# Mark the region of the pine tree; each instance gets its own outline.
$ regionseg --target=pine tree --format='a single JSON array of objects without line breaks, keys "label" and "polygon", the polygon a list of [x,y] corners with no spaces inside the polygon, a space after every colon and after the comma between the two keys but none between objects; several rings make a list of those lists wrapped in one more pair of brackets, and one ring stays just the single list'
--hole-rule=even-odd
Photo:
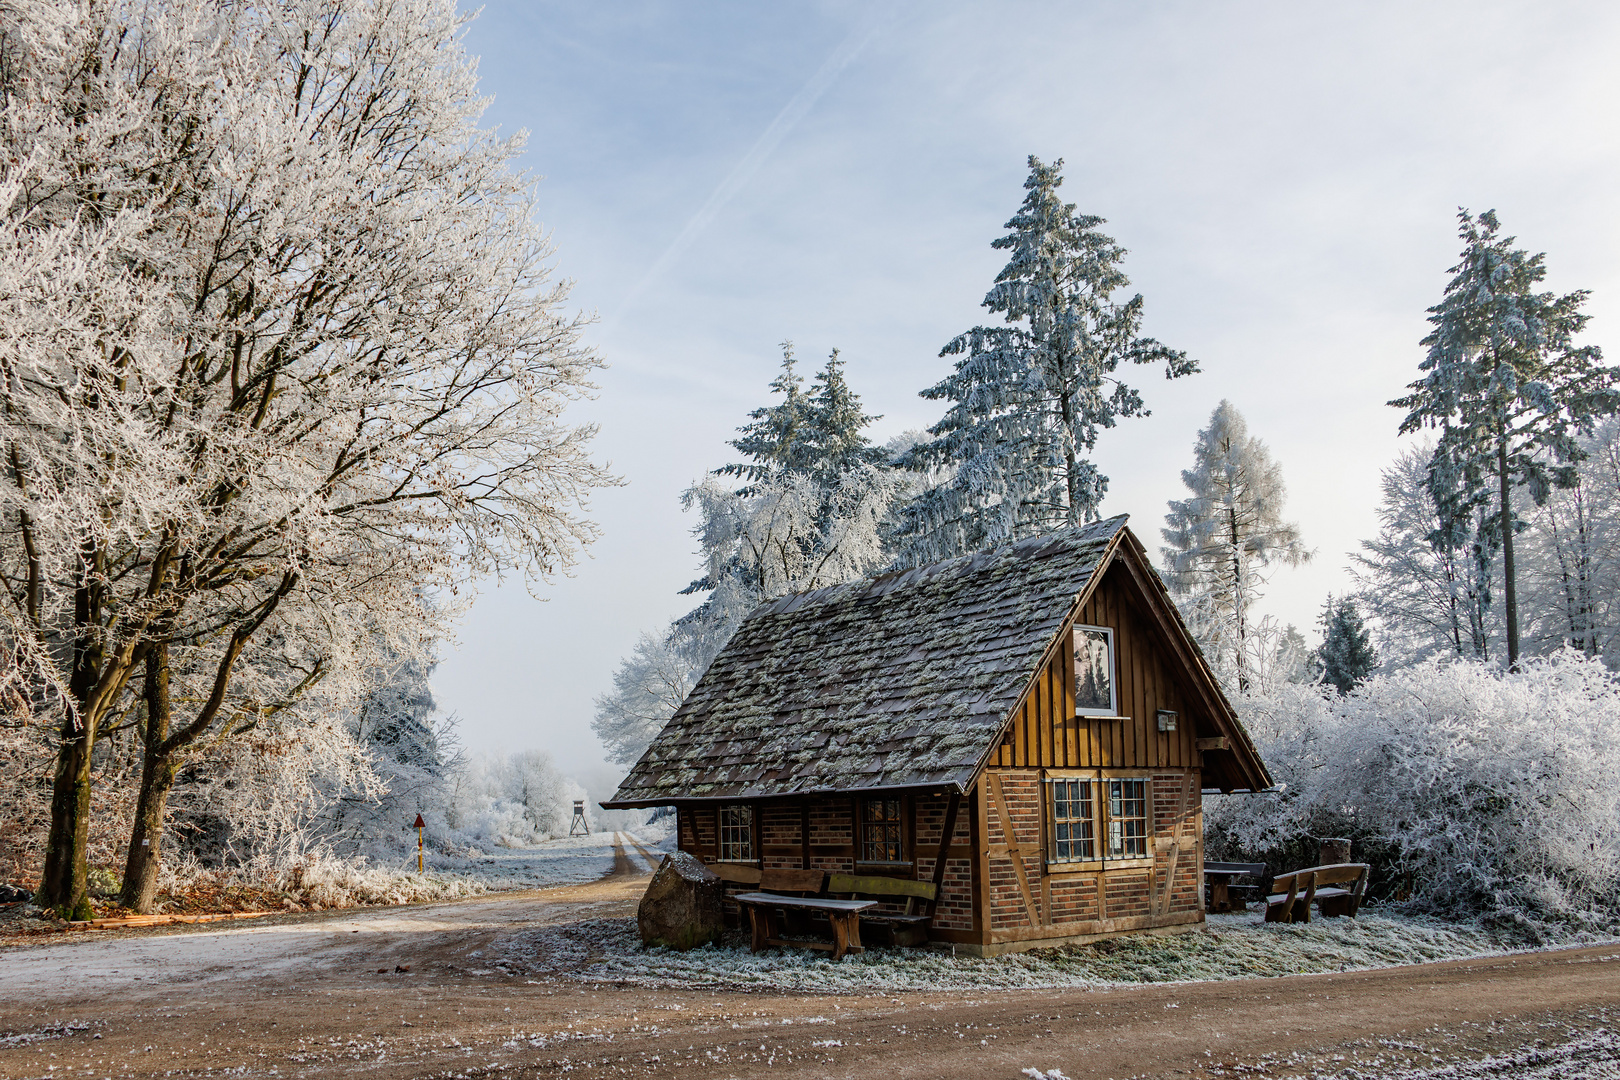
[{"label": "pine tree", "polygon": [[1281,519],[1285,490],[1280,470],[1262,441],[1249,436],[1243,416],[1225,399],[1213,412],[1209,426],[1200,431],[1194,449],[1195,466],[1181,474],[1191,498],[1170,501],[1163,531],[1166,584],[1183,605],[1217,667],[1232,674],[1240,692],[1250,689],[1251,610],[1265,582],[1262,570],[1274,563],[1297,565],[1312,557],[1299,538],[1298,527]]},{"label": "pine tree", "polygon": [[1576,436],[1590,430],[1593,418],[1620,412],[1619,369],[1600,367],[1601,351],[1595,346],[1576,346],[1572,341],[1591,318],[1580,311],[1589,293],[1583,289],[1560,296],[1534,289],[1546,277],[1545,256],[1513,248],[1514,237],[1498,237],[1499,223],[1493,210],[1476,217],[1462,209],[1457,217],[1464,250],[1441,302],[1428,310],[1432,331],[1420,342],[1429,350],[1419,369],[1428,373],[1408,387],[1413,393],[1390,403],[1407,411],[1401,433],[1437,426],[1440,434],[1431,471],[1431,488],[1440,512],[1434,543],[1455,545],[1481,509],[1490,508],[1488,530],[1502,553],[1508,665],[1516,667],[1520,651],[1514,537],[1522,525],[1513,512],[1512,489],[1522,486],[1539,507],[1552,489],[1573,486],[1582,452]]},{"label": "pine tree", "polygon": [[1320,620],[1324,630],[1324,639],[1316,655],[1324,681],[1336,687],[1341,694],[1349,693],[1354,687],[1373,673],[1378,664],[1378,657],[1355,601],[1348,597],[1328,598]]},{"label": "pine tree", "polygon": [[977,327],[949,341],[940,355],[958,357],[954,372],[921,396],[953,403],[930,432],[934,439],[915,448],[904,461],[913,470],[950,468],[947,478],[908,506],[900,530],[903,563],[920,564],[1094,519],[1109,482],[1085,456],[1093,450],[1100,430],[1113,427],[1118,418],[1149,414],[1139,393],[1115,375],[1121,363],[1162,363],[1171,379],[1198,370],[1185,355],[1140,334],[1144,302],[1139,294],[1120,304],[1111,298],[1129,283],[1119,266],[1126,252],[1098,230],[1103,218],[1080,214],[1058,197],[1063,160],[1047,165],[1031,155],[1024,204],[991,246],[1011,254],[982,305],[1004,317],[1006,326]]},{"label": "pine tree", "polygon": [[[597,698],[593,727],[616,761],[634,762],[677,708],[745,615],[762,601],[788,592],[819,587],[870,572],[888,561],[889,514],[908,476],[888,466],[891,454],[869,442],[864,430],[879,417],[867,414],[843,375],[844,364],[835,348],[807,393],[796,371],[792,342],[784,342],[781,372],[769,386],[779,400],[753,411],[732,444],[746,459],[723,467],[683,493],[683,505],[699,514],[694,530],[704,562],[703,573],[682,592],[707,594],[698,606],[675,621],[661,638],[645,633],[615,674],[613,689]],[[735,490],[718,481],[717,476],[742,477],[746,483]]]},{"label": "pine tree", "polygon": [[811,445],[812,403],[805,391],[802,377],[797,374],[793,342],[781,342],[782,355],[781,370],[768,386],[773,394],[780,395],[781,400],[750,411],[748,423],[738,429],[738,437],[728,443],[747,459],[741,463],[728,464],[715,471],[720,475],[738,476],[750,482],[758,481],[776,470],[801,471],[809,466],[814,451]]}]

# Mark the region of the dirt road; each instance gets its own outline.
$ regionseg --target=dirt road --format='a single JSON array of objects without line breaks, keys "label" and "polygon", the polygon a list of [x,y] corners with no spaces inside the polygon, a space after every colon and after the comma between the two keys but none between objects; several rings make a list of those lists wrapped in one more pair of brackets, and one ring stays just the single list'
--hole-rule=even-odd
[{"label": "dirt road", "polygon": [[1510,1063],[1465,1075],[1620,1077],[1607,1028],[1620,1017],[1620,948],[1611,947],[1277,980],[1149,986],[1118,990],[907,994],[889,997],[594,989],[484,963],[494,943],[518,927],[632,913],[648,878],[635,844],[626,837],[614,872],[599,882],[433,906],[277,918],[276,923],[215,929],[121,932],[0,950],[0,1076],[11,1078],[82,1076],[445,1077],[504,1076],[1018,1078],[1024,1068],[1059,1069],[1070,1078],[1332,1075],[1353,1064],[1361,1076],[1408,1075],[1441,1062],[1467,1061],[1542,1042],[1547,1071]]}]

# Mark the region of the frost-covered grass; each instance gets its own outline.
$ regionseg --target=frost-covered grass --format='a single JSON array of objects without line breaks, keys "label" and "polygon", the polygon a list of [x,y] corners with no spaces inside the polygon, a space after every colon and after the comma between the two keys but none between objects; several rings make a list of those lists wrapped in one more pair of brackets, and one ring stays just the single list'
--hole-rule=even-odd
[{"label": "frost-covered grass", "polygon": [[[1357,919],[1323,919],[1300,925],[1267,924],[1254,914],[1213,916],[1202,929],[1164,937],[1137,936],[986,959],[953,955],[949,946],[898,950],[875,948],[832,964],[824,954],[803,950],[770,950],[754,956],[740,937],[685,953],[641,947],[633,919],[601,919],[537,929],[507,940],[503,950],[509,961],[536,974],[649,987],[759,989],[853,993],[904,990],[977,990],[1115,986],[1142,983],[1212,981],[1356,970],[1501,954],[1510,949],[1480,925],[1365,913]],[[1599,939],[1585,935],[1567,944],[1590,943]]]}]

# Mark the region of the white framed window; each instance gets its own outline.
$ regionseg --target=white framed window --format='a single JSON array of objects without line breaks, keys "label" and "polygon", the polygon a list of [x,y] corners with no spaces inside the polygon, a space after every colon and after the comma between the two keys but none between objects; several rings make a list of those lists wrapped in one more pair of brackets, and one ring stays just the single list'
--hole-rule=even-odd
[{"label": "white framed window", "polygon": [[1118,703],[1114,632],[1111,628],[1081,625],[1075,625],[1073,633],[1075,668],[1075,712],[1082,716],[1118,716]]},{"label": "white framed window", "polygon": [[747,804],[733,804],[720,807],[719,824],[719,862],[749,862],[755,860],[753,840],[753,807]]}]

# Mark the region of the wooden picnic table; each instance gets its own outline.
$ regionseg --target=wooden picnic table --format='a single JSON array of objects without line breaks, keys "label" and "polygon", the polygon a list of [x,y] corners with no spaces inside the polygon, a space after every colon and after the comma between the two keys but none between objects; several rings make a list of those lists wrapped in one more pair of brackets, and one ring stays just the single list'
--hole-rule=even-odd
[{"label": "wooden picnic table", "polygon": [[1243,898],[1232,895],[1240,878],[1249,877],[1252,883],[1249,887],[1258,893],[1264,888],[1267,868],[1266,864],[1215,862],[1205,861],[1203,873],[1205,882],[1209,887],[1207,910],[1212,913],[1223,913],[1235,910],[1247,910]]},{"label": "wooden picnic table", "polygon": [[[733,899],[748,910],[752,934],[751,950],[756,953],[769,946],[804,948],[830,951],[834,960],[839,960],[848,952],[864,952],[860,937],[860,913],[878,905],[875,900],[844,900],[816,897],[794,897],[765,892],[750,892],[736,895]],[[829,919],[834,934],[834,942],[788,940],[781,935],[780,913],[787,910],[821,913]]]}]

